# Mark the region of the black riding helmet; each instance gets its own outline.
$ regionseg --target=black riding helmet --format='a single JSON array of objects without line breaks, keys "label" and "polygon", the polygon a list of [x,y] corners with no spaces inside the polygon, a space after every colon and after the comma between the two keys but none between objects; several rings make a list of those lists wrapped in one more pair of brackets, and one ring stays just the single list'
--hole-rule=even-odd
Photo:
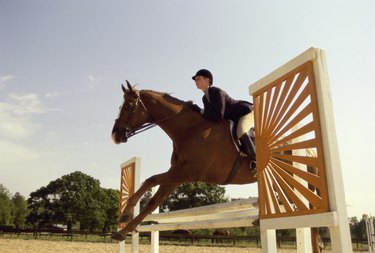
[{"label": "black riding helmet", "polygon": [[209,78],[210,84],[211,86],[213,83],[213,76],[211,72],[209,70],[205,69],[201,69],[199,70],[198,70],[196,74],[191,78],[194,80],[195,80],[196,76],[202,76],[208,78]]}]

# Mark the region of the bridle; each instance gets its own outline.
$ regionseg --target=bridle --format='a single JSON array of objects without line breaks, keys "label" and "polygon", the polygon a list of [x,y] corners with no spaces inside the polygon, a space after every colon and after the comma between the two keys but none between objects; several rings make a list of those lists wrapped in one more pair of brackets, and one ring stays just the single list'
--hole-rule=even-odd
[{"label": "bridle", "polygon": [[[144,111],[148,113],[148,111],[142,100],[139,95],[135,101],[132,105],[131,113],[128,122],[124,124],[126,133],[125,131],[126,138],[129,138],[135,135],[145,131],[156,126],[160,123],[164,122],[168,120],[178,116],[186,112],[188,107],[187,107],[183,109],[179,112],[170,116],[168,116],[164,118],[153,122],[145,123],[142,125],[138,127],[134,128],[131,127],[131,123],[135,114],[135,112],[138,108],[140,104],[141,105]],[[114,121],[116,122],[120,119],[118,118]]]}]

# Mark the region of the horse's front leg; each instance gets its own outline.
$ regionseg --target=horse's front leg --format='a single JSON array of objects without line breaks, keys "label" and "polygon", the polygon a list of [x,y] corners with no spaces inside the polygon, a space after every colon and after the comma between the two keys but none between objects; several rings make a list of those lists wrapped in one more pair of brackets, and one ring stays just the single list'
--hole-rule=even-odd
[{"label": "horse's front leg", "polygon": [[155,175],[147,179],[137,191],[129,198],[125,207],[119,219],[119,223],[123,223],[128,221],[133,218],[133,209],[134,207],[145,193],[150,189],[165,182],[168,177],[168,172],[164,173],[163,173],[156,175]]},{"label": "horse's front leg", "polygon": [[126,236],[127,233],[130,232],[134,231],[136,227],[140,224],[145,217],[150,214],[158,207],[159,207],[168,196],[178,185],[179,184],[170,184],[168,185],[160,185],[159,189],[140,213],[140,214],[130,221],[124,228],[117,232],[112,234],[111,238],[120,241],[125,240]]}]

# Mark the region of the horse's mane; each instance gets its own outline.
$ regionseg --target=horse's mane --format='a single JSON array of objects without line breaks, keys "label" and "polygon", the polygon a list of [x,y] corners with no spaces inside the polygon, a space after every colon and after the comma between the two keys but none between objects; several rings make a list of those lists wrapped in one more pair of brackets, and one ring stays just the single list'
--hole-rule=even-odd
[{"label": "horse's mane", "polygon": [[184,101],[170,95],[171,93],[160,92],[151,90],[142,90],[142,92],[150,93],[161,97],[168,102],[174,104],[178,105],[182,105],[185,107],[190,107],[193,103],[193,102],[189,100],[190,101]]}]

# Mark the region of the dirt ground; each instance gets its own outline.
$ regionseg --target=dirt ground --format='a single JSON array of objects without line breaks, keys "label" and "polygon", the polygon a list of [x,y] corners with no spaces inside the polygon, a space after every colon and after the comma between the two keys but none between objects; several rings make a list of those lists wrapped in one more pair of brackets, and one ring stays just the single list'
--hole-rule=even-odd
[{"label": "dirt ground", "polygon": [[[118,244],[104,243],[71,242],[36,240],[6,239],[0,239],[0,253],[117,253],[118,248]],[[248,248],[211,247],[191,246],[167,246],[161,245],[159,249],[159,253],[183,253],[188,252],[211,253],[222,253],[226,252],[235,253],[260,253],[260,249]],[[150,245],[140,245],[140,253],[150,253]],[[277,253],[295,253],[296,250],[279,249]],[[130,253],[130,246],[126,245],[126,253]],[[328,250],[323,252],[329,252]]]}]

